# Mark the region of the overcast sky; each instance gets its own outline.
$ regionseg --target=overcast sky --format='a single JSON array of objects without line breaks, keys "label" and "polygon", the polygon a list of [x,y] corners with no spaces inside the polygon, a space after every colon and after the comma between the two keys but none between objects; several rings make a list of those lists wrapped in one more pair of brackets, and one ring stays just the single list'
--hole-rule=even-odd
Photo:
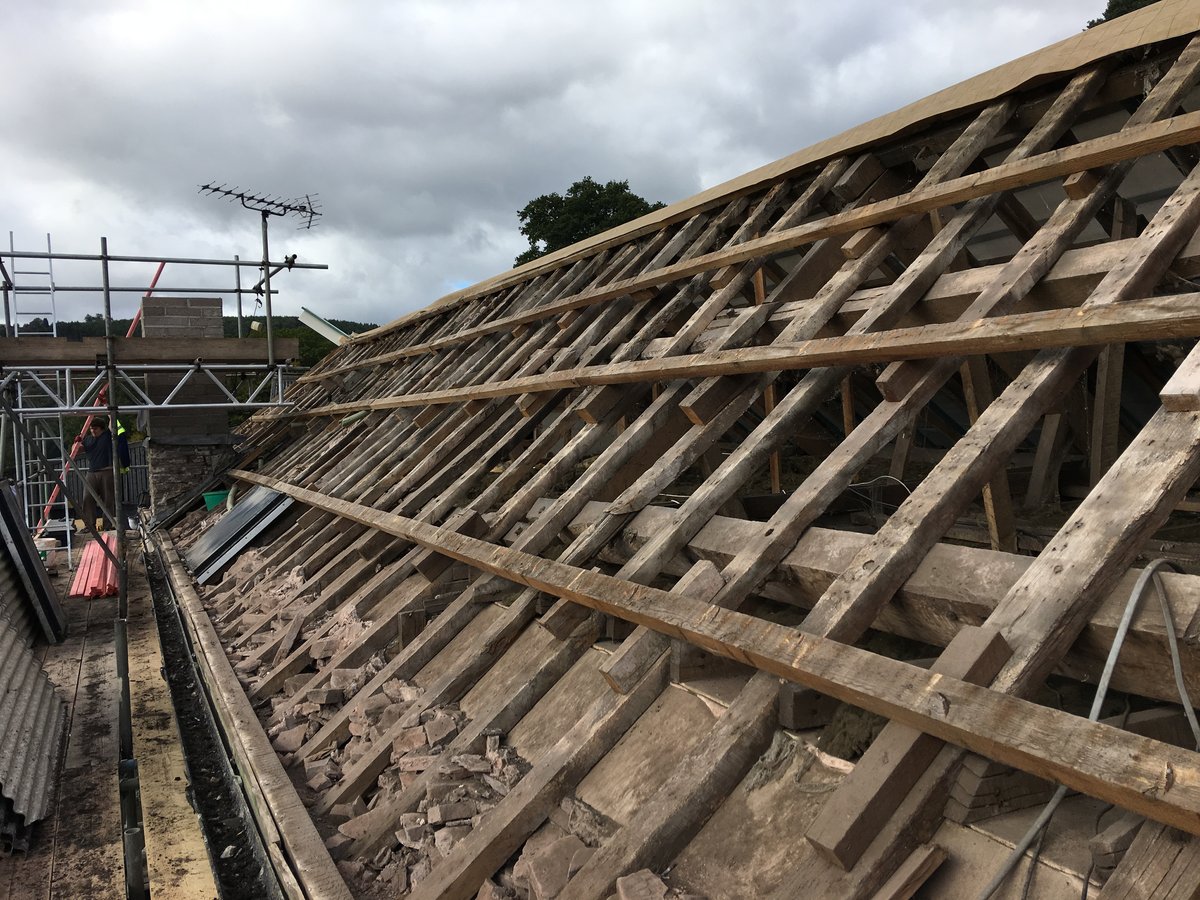
[{"label": "overcast sky", "polygon": [[[329,272],[293,272],[277,279],[276,312],[296,313],[302,303],[322,315],[382,323],[507,268],[524,245],[515,212],[530,199],[590,174],[598,180],[627,179],[635,193],[670,203],[1080,30],[1104,6],[1102,0],[1009,0],[1002,4],[957,0],[842,0],[832,3],[767,0],[611,0],[591,3],[491,0],[195,3],[37,0],[8,9],[0,65],[0,235],[6,250],[11,229],[18,250],[42,249],[49,231],[56,251],[97,253],[101,234],[116,254],[260,258],[258,216],[195,190],[210,179],[286,197],[318,193],[325,215],[310,233],[273,219],[272,258],[296,252],[302,261],[329,263]],[[59,296],[60,320],[100,310],[100,299]],[[202,272],[168,267],[161,283],[185,288],[211,283]],[[82,271],[60,263],[58,284],[98,283],[98,266]],[[152,265],[115,269],[117,282],[145,284]],[[128,293],[115,301],[114,315],[131,315],[137,300]]]}]

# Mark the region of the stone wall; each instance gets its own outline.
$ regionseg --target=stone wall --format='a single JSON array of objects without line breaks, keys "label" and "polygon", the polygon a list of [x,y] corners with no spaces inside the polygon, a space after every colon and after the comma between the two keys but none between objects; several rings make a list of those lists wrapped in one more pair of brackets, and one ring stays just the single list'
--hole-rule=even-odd
[{"label": "stone wall", "polygon": [[[232,455],[228,413],[220,410],[183,410],[176,412],[154,412],[149,417],[148,458],[151,506],[154,513],[170,509],[178,498],[194,489],[216,469],[228,462]],[[150,298],[143,301],[142,336],[205,339],[224,337],[221,298]],[[204,375],[198,375],[177,393],[173,402],[191,403],[220,401],[224,395]],[[164,398],[178,382],[179,375],[148,376],[147,391],[155,399]]]}]

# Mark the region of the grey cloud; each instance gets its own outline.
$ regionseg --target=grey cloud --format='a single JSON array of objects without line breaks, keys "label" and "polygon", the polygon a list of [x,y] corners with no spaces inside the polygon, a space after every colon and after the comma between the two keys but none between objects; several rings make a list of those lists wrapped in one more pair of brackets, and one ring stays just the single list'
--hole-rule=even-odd
[{"label": "grey cloud", "polygon": [[[611,0],[590,4],[470,0],[464,2],[161,4],[144,0],[83,8],[67,3],[24,4],[7,18],[9,52],[0,61],[0,103],[7,112],[0,161],[9,177],[0,221],[28,249],[51,230],[58,249],[91,252],[105,233],[119,252],[254,257],[258,252],[258,219],[239,208],[196,195],[195,185],[213,178],[285,196],[318,191],[328,215],[311,234],[274,224],[272,247],[331,265],[329,273],[290,273],[276,308],[293,313],[301,303],[331,315],[385,321],[507,267],[522,246],[515,211],[540,192],[562,189],[582,175],[629,180],[634,190],[652,199],[677,200],[1071,33],[1099,11],[1100,0],[990,4],[848,0],[829,10],[811,3]],[[96,309],[94,298],[64,299],[64,316]]]}]

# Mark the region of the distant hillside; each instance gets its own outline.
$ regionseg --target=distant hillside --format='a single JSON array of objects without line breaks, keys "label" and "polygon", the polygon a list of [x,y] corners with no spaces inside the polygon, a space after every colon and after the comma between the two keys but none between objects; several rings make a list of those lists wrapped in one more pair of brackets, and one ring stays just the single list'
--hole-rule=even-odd
[{"label": "distant hillside", "polygon": [[[333,344],[300,323],[296,316],[273,316],[275,336],[298,338],[300,343],[300,366],[311,367],[333,348]],[[104,336],[103,316],[90,314],[82,321],[58,322],[58,334],[62,337],[75,338]],[[265,318],[247,316],[243,319],[247,338],[265,339]],[[330,319],[331,323],[346,333],[359,333],[375,328],[376,324]],[[224,321],[224,332],[227,337],[237,337],[237,317],[225,316]],[[127,333],[131,319],[113,319],[113,332],[119,336]],[[34,319],[25,329],[35,332],[48,330],[48,322]],[[260,322],[258,331],[251,330],[251,322]]]}]

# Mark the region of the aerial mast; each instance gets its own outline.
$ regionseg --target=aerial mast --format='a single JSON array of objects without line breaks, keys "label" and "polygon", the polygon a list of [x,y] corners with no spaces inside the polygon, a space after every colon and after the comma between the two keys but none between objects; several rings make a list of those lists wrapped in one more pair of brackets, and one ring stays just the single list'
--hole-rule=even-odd
[{"label": "aerial mast", "polygon": [[300,228],[310,229],[321,214],[314,199],[316,195],[305,195],[303,199],[289,199],[256,194],[235,187],[231,188],[211,182],[199,186],[199,192],[224,197],[231,201],[237,200],[244,208],[260,213],[262,234],[262,264],[263,278],[255,288],[255,293],[263,293],[265,309],[268,366],[273,366],[275,362],[270,280],[271,276],[268,233],[268,223],[271,216],[296,215],[303,223]]}]

